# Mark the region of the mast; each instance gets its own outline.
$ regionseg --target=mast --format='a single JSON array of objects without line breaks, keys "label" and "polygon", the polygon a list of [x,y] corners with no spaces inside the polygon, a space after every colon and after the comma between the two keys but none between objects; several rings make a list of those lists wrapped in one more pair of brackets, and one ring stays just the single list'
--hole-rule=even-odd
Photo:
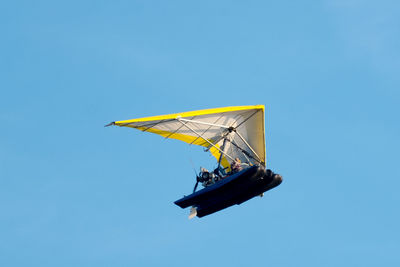
[{"label": "mast", "polygon": [[223,144],[221,149],[223,153],[221,153],[218,161],[218,165],[217,169],[219,170],[221,163],[223,155],[225,152],[225,147],[226,141],[228,137],[227,135],[224,139]]}]

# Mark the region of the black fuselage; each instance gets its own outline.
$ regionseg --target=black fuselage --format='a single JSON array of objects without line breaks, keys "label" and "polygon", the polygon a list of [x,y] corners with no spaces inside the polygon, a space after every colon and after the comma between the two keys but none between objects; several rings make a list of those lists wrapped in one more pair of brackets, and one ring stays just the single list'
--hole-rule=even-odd
[{"label": "black fuselage", "polygon": [[202,217],[224,209],[235,204],[240,204],[277,186],[282,182],[282,177],[260,166],[253,166],[231,175],[216,183],[182,198],[174,202],[174,203],[182,208],[192,206],[196,208],[198,217]]}]

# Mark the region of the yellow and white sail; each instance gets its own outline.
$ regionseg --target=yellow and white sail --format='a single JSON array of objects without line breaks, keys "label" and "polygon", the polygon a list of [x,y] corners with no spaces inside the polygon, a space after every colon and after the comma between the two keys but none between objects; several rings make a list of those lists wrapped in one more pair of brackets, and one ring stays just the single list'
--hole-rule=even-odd
[{"label": "yellow and white sail", "polygon": [[227,107],[194,111],[149,117],[113,122],[108,125],[115,125],[123,127],[131,127],[145,132],[149,132],[157,134],[167,138],[177,139],[187,143],[205,147],[217,160],[221,160],[221,165],[225,168],[230,168],[230,164],[236,157],[245,163],[265,165],[266,160],[265,145],[264,114],[264,105],[256,105],[252,106],[243,106]]}]

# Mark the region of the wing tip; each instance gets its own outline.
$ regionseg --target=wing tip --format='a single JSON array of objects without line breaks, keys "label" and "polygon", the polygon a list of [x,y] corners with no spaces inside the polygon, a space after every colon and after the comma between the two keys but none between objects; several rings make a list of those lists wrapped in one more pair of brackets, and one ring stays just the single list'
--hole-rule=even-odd
[{"label": "wing tip", "polygon": [[108,124],[103,127],[108,127],[116,124],[114,123],[116,122],[112,122]]}]

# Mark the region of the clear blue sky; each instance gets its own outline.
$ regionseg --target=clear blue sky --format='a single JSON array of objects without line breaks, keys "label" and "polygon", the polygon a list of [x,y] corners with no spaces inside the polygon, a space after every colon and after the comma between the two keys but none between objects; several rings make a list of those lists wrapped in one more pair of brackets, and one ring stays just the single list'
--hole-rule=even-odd
[{"label": "clear blue sky", "polygon": [[[321,1],[95,1],[3,1],[0,5],[0,128],[0,266],[20,266],[319,266],[400,266],[399,162],[400,110],[400,1],[325,0]],[[268,167],[283,175],[284,183],[264,196],[201,219],[187,220],[188,211],[175,206],[172,202],[193,190],[194,180],[190,159],[198,166],[213,167],[214,160],[200,148],[125,128],[102,127],[110,121],[214,107],[265,104]]]}]

